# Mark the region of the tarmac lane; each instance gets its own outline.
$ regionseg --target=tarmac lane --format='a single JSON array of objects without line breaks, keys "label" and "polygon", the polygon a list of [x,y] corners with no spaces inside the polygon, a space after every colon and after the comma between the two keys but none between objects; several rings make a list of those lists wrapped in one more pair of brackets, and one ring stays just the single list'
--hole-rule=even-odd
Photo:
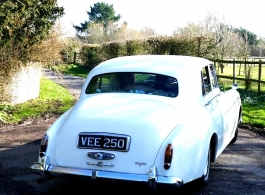
[{"label": "tarmac lane", "polygon": [[[56,121],[57,117],[53,117],[33,124],[22,124],[5,129],[0,129],[0,195],[50,195],[79,194],[95,192],[112,194],[117,193],[144,193],[151,194],[148,189],[148,185],[129,182],[92,180],[85,178],[76,178],[72,179],[66,177],[53,179],[40,184],[36,181],[41,177],[30,172],[29,168],[30,164],[37,161],[40,139],[47,129],[51,125]],[[171,190],[164,188],[158,189],[160,192],[170,194],[195,195],[265,195],[265,137],[259,135],[244,127],[240,127],[237,141],[233,144],[228,146],[215,162],[211,164],[210,179],[208,184],[202,188],[196,181],[188,183],[176,190]],[[45,76],[68,89],[77,98],[78,98],[85,79],[66,75],[59,75],[45,70]]]},{"label": "tarmac lane", "polygon": [[44,77],[49,79],[58,84],[69,90],[70,93],[77,99],[79,98],[80,92],[85,81],[85,78],[74,76],[62,74],[60,73],[56,73],[48,69],[45,69],[43,73],[43,75]]},{"label": "tarmac lane", "polygon": [[[83,192],[93,191],[103,193],[123,193],[127,192],[136,193],[144,193],[151,194],[148,189],[148,184],[143,184],[118,181],[111,181],[93,180],[85,178],[68,178],[66,177],[53,179],[40,184],[36,181],[41,177],[30,172],[29,168],[30,164],[37,161],[37,156],[39,148],[40,139],[49,126],[57,119],[55,118],[38,123],[25,126],[18,126],[5,131],[0,129],[0,138],[7,141],[0,143],[0,195],[32,195],[38,194],[40,195],[83,194]],[[233,145],[229,145],[211,166],[210,179],[208,184],[202,188],[196,181],[188,183],[176,190],[170,190],[166,188],[161,188],[157,191],[169,194],[196,195],[227,195],[264,195],[265,189],[265,138],[252,133],[243,129],[239,129],[238,140]]]}]

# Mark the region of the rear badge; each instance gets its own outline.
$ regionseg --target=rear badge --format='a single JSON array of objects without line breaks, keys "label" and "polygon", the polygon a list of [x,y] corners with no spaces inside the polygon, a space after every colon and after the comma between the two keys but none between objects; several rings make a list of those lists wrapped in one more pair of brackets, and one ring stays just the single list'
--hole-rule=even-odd
[{"label": "rear badge", "polygon": [[135,166],[136,165],[140,166],[138,167],[145,166],[148,164],[144,162],[135,162]]},{"label": "rear badge", "polygon": [[89,155],[87,156],[93,159],[100,160],[110,160],[115,158],[115,155],[110,153],[100,152],[90,152],[86,155]]},{"label": "rear badge", "polygon": [[114,164],[110,163],[112,164],[105,164],[102,162],[97,162],[95,163],[91,162],[87,162],[87,165],[93,165],[101,167],[114,167]]}]

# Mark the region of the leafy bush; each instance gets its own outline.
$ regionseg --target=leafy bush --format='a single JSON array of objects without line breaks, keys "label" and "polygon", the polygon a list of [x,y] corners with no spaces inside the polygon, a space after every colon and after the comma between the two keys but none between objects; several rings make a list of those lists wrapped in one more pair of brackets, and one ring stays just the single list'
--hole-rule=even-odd
[{"label": "leafy bush", "polygon": [[88,45],[84,45],[81,49],[80,56],[84,66],[88,67],[90,69],[94,68],[97,65],[101,62],[104,61],[105,57],[103,54],[102,50],[102,46],[101,45],[97,45],[87,44]]},{"label": "leafy bush", "polygon": [[143,42],[142,44],[142,40],[126,40],[126,47],[127,51],[126,52],[128,56],[136,55],[140,54],[144,54],[146,53],[144,47]]},{"label": "leafy bush", "polygon": [[185,55],[196,56],[197,52],[198,52],[197,41],[196,39],[178,36],[165,37],[159,36],[161,37],[150,37],[145,39],[110,42],[97,45],[84,45],[81,50],[81,53],[83,64],[91,68],[95,67],[96,65],[105,60],[121,56],[140,55],[147,54],[147,55],[151,54],[158,55]]}]

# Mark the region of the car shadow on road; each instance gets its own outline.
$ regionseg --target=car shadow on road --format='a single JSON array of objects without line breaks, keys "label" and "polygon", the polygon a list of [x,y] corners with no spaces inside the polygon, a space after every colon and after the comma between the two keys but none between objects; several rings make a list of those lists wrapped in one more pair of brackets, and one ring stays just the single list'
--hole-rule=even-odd
[{"label": "car shadow on road", "polygon": [[29,169],[29,166],[33,161],[37,161],[37,157],[36,155],[38,152],[40,140],[36,140],[25,144],[17,145],[19,144],[13,145],[4,145],[0,143],[0,194],[3,195],[11,194],[15,195],[22,194],[36,194],[34,187],[30,183],[36,180],[37,177],[32,174]]},{"label": "car shadow on road", "polygon": [[[129,193],[127,192],[136,193],[146,193],[151,194],[147,184],[142,184],[135,182],[100,180],[95,180],[82,177],[70,178],[66,177],[53,179],[40,184],[37,181],[41,176],[31,173],[29,169],[30,164],[37,161],[40,139],[24,144],[12,146],[4,146],[0,145],[0,195],[17,194],[43,194],[47,195],[52,194],[83,194],[84,191],[88,192],[113,193],[122,192]],[[175,190],[170,190],[166,188],[159,188],[156,193],[165,192],[169,194],[192,194],[201,189],[195,181]]]},{"label": "car shadow on road", "polygon": [[[25,144],[21,144],[17,143],[10,146],[6,145],[0,144],[0,194],[5,195],[14,194],[12,195],[31,194],[47,195],[54,194],[58,195],[63,194],[83,194],[83,192],[97,192],[110,194],[119,192],[122,193],[143,193],[152,194],[149,190],[147,184],[141,184],[133,182],[98,180],[93,180],[86,178],[68,178],[66,177],[54,179],[38,185],[37,180],[41,177],[30,172],[29,167],[31,163],[37,161],[40,139],[36,139]],[[264,156],[264,141],[259,142],[255,138],[251,137],[247,134],[240,134],[236,143],[228,146],[222,154],[217,158],[216,162],[212,163],[209,182],[205,187],[200,186],[198,181],[193,181],[184,185],[178,189],[174,190],[166,188],[158,188],[157,194],[161,193],[186,195],[190,194],[197,195],[201,194],[208,195],[213,194],[217,195],[230,194],[249,194],[262,195],[265,190],[264,181],[265,177]],[[258,162],[261,164],[259,167]]]}]

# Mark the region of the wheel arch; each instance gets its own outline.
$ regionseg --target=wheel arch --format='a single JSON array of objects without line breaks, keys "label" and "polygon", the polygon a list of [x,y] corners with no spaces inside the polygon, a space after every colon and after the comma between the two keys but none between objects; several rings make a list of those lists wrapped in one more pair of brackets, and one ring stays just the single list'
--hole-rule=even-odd
[{"label": "wheel arch", "polygon": [[211,150],[211,162],[214,162],[216,158],[217,150],[218,142],[218,138],[216,133],[214,133],[211,138],[210,144]]},{"label": "wheel arch", "polygon": [[238,119],[239,123],[240,125],[243,121],[242,116],[242,106],[240,106],[239,111],[239,121]]}]

